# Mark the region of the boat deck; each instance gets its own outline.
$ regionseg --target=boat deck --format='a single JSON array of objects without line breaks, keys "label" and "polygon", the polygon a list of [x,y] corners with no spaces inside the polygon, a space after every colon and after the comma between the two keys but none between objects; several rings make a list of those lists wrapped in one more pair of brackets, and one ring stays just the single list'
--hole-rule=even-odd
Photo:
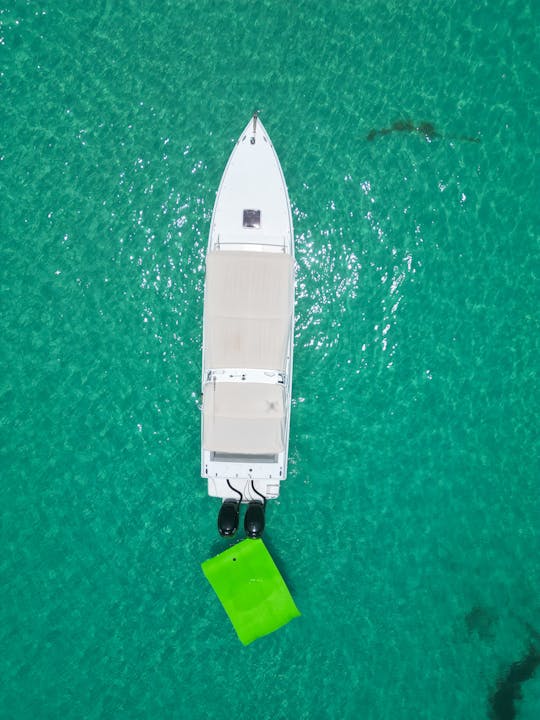
[{"label": "boat deck", "polygon": [[217,194],[211,226],[206,266],[203,353],[203,408],[201,449],[201,475],[207,479],[209,495],[224,498],[234,497],[233,488],[242,495],[244,503],[261,497],[272,498],[278,497],[280,482],[286,478],[289,430],[294,316],[294,266],[292,220],[287,190],[280,164],[262,123],[254,118],[244,130],[230,157]]}]

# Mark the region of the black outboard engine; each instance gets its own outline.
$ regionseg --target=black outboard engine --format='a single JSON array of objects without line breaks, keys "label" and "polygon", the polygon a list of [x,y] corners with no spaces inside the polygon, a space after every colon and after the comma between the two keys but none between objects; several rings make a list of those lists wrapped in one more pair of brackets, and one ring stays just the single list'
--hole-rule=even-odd
[{"label": "black outboard engine", "polygon": [[265,526],[265,505],[262,501],[250,501],[244,519],[244,528],[247,536],[254,539],[262,537]]},{"label": "black outboard engine", "polygon": [[226,537],[234,536],[238,528],[239,522],[240,502],[232,499],[225,499],[220,508],[217,522],[218,526],[218,530],[221,536]]}]

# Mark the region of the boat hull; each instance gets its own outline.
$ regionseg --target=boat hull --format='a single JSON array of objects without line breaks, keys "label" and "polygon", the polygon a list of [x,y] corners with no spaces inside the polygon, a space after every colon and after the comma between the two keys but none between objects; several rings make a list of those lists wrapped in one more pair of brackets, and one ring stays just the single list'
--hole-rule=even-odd
[{"label": "boat hull", "polygon": [[256,115],[248,124],[238,140],[226,166],[216,197],[210,229],[206,266],[203,335],[201,474],[207,481],[209,495],[225,499],[233,497],[242,501],[276,498],[287,475],[292,379],[294,309],[294,236],[289,196],[280,163],[267,133]]}]

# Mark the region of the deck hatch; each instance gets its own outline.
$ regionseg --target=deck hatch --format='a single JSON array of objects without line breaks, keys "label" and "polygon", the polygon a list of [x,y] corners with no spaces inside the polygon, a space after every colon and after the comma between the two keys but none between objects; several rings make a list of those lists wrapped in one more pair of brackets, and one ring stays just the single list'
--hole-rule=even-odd
[{"label": "deck hatch", "polygon": [[243,228],[260,228],[261,220],[261,210],[245,209],[243,211]]}]

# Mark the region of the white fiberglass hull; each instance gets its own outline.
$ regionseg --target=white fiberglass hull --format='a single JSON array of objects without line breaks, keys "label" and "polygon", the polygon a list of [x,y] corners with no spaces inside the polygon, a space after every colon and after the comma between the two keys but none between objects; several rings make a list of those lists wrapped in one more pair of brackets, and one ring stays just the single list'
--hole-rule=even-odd
[{"label": "white fiberglass hull", "polygon": [[260,120],[255,116],[245,128],[230,156],[217,193],[211,224],[206,265],[203,336],[201,475],[207,479],[209,495],[225,499],[242,495],[242,502],[279,496],[280,482],[286,478],[291,400],[294,315],[294,252],[292,219],[288,192],[277,155]]}]

